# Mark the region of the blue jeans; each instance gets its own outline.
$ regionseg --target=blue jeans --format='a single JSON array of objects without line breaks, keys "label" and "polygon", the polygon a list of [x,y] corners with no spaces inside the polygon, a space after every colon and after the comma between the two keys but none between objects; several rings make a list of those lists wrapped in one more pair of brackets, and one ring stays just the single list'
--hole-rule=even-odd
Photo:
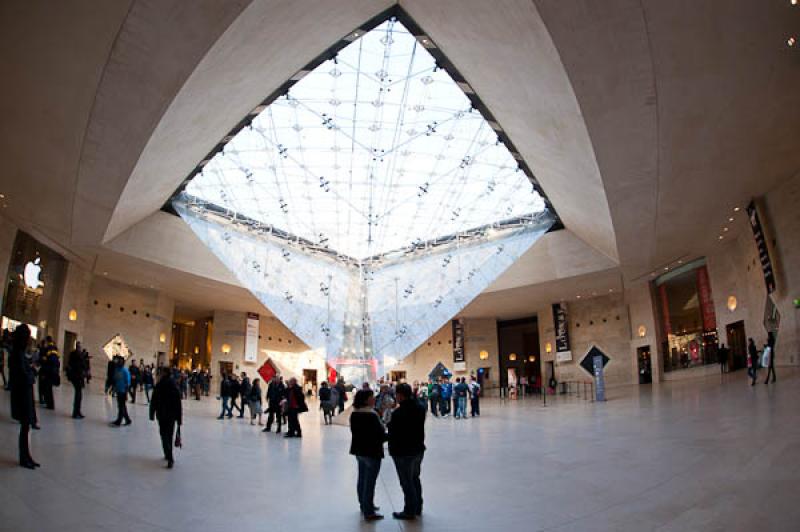
[{"label": "blue jeans", "polygon": [[221,398],[222,402],[222,408],[221,412],[219,416],[220,418],[225,416],[226,412],[227,412],[228,417],[233,415],[232,410],[232,408],[229,402],[230,401],[230,397],[226,397],[224,396]]},{"label": "blue jeans", "polygon": [[466,417],[466,397],[457,397],[457,402],[455,416],[457,418],[462,417]]},{"label": "blue jeans", "polygon": [[404,494],[404,506],[403,513],[414,516],[421,514],[423,503],[421,481],[420,482],[421,465],[423,458],[423,453],[410,456],[394,456],[393,458],[401,487]]},{"label": "blue jeans", "polygon": [[381,459],[362,456],[356,456],[358,468],[357,493],[361,512],[366,516],[375,514],[374,495],[377,478],[381,467]]}]

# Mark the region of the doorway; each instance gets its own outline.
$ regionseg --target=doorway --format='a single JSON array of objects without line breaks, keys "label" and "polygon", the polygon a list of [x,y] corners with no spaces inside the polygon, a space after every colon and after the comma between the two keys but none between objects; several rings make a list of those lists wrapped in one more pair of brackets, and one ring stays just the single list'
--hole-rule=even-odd
[{"label": "doorway", "polygon": [[73,332],[69,331],[64,331],[64,341],[62,355],[62,360],[66,360],[69,354],[76,348],[77,342],[77,334]]},{"label": "doorway", "polygon": [[744,321],[737,321],[726,326],[727,340],[729,351],[729,357],[730,371],[741,369],[746,367],[747,345],[745,330]]},{"label": "doorway", "polygon": [[649,345],[637,348],[638,371],[639,377],[639,384],[648,384],[652,383],[651,349]]},{"label": "doorway", "polygon": [[315,393],[317,388],[317,369],[303,369],[303,388],[306,393]]},{"label": "doorway", "polygon": [[520,386],[523,394],[541,388],[541,367],[538,325],[536,316],[522,319],[505,321],[498,321],[497,326],[500,370],[499,375],[501,389],[508,389],[515,385]]},{"label": "doorway", "polygon": [[407,377],[407,372],[405,371],[391,371],[390,374],[390,381],[399,383],[401,382],[405,382]]}]

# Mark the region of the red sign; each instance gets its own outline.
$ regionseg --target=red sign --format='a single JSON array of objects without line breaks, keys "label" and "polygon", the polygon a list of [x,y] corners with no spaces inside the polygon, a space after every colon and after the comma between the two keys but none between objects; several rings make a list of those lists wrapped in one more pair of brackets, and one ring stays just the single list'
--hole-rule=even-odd
[{"label": "red sign", "polygon": [[268,359],[264,363],[261,367],[257,370],[259,374],[265,382],[269,382],[276,374],[276,371],[274,367]]},{"label": "red sign", "polygon": [[716,319],[710,283],[706,266],[701,266],[696,271],[696,279],[704,331],[716,330]]}]

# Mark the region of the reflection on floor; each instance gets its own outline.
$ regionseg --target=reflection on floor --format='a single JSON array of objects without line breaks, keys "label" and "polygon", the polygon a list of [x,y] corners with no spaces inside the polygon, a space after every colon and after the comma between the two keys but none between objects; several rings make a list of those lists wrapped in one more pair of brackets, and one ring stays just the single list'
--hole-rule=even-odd
[{"label": "reflection on floor", "polygon": [[[349,430],[339,426],[324,427],[316,410],[303,417],[304,439],[292,440],[261,432],[242,420],[216,421],[217,400],[186,401],[185,449],[178,451],[175,470],[163,469],[156,426],[147,421],[147,407],[141,403],[131,408],[133,426],[114,429],[107,426],[114,410],[111,401],[93,393],[85,400],[85,421],[69,419],[70,385],[60,387],[56,412],[40,412],[42,429],[32,435],[33,456],[44,466],[35,473],[15,466],[17,426],[9,419],[8,394],[0,391],[0,479],[0,530],[31,531],[263,531],[423,530],[447,531],[620,530],[796,530],[800,519],[800,410],[800,378],[782,371],[777,386],[748,386],[743,372],[715,378],[613,391],[608,403],[592,403],[573,399],[550,402],[544,407],[535,399],[504,404],[497,400],[483,401],[483,417],[475,420],[429,419],[428,449],[423,466],[426,515],[415,523],[400,524],[389,518],[373,525],[360,522],[355,494],[355,464],[348,452]],[[384,460],[376,500],[386,515],[402,507],[402,499],[391,461]]]}]

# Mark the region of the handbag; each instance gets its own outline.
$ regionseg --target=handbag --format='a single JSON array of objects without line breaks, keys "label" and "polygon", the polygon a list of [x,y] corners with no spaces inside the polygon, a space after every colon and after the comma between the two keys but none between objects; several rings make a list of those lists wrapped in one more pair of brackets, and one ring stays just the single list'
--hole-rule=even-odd
[{"label": "handbag", "polygon": [[178,425],[177,432],[175,438],[174,446],[177,448],[182,448],[181,425]]}]

